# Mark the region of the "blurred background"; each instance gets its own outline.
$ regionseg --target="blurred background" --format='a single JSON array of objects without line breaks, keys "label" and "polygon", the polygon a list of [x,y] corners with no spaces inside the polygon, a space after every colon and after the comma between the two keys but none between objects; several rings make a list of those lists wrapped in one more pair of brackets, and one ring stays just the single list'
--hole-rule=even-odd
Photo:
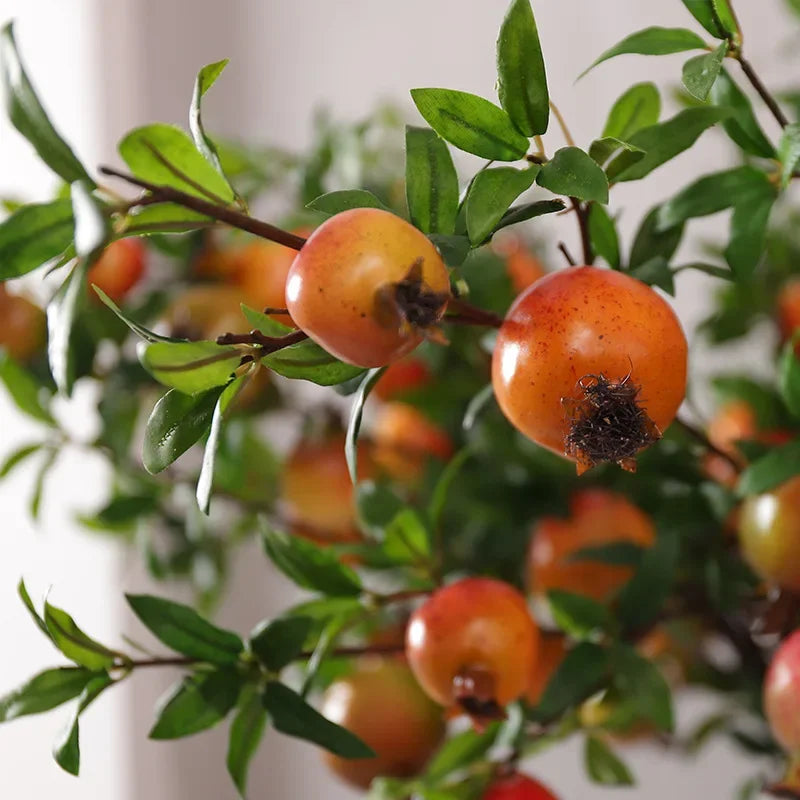
[{"label": "blurred background", "polygon": [[[198,67],[229,56],[231,63],[204,105],[205,126],[215,134],[301,149],[309,145],[313,111],[328,106],[339,120],[355,120],[371,112],[379,101],[395,101],[410,121],[417,119],[408,95],[410,86],[443,86],[493,96],[494,43],[506,0],[403,0],[228,0],[0,0],[0,22],[15,17],[18,43],[35,84],[56,123],[85,164],[116,163],[115,143],[130,127],[156,120],[183,124]],[[38,525],[29,521],[26,500],[33,473],[24,466],[0,487],[0,689],[8,689],[59,658],[32,626],[14,591],[23,574],[36,596],[46,592],[100,638],[115,642],[121,633],[140,634],[122,600],[123,591],[151,589],[138,561],[115,543],[76,527],[73,510],[96,506],[105,479],[103,462],[73,449],[49,476],[46,502]],[[82,725],[83,767],[79,781],[64,774],[49,757],[49,743],[62,722],[55,713],[0,728],[2,797],[226,800],[235,796],[224,769],[225,730],[218,730],[173,744],[147,741],[153,702],[175,676],[163,672],[139,675],[91,709]],[[611,103],[635,80],[653,80],[662,88],[677,84],[682,55],[652,59],[628,56],[603,65],[576,84],[574,79],[598,54],[626,33],[651,25],[690,26],[694,23],[679,2],[653,4],[634,0],[536,0],[535,9],[546,58],[551,93],[582,147],[598,134]],[[564,798],[697,796],[726,797],[753,767],[715,743],[698,763],[677,763],[653,746],[633,746],[629,757],[641,784],[630,791],[588,787],[578,763],[577,745],[548,752],[537,760],[536,773],[556,786]],[[312,747],[268,733],[252,768],[250,797],[277,800],[314,796],[345,800],[356,795],[332,781]],[[737,6],[749,56],[771,89],[786,88],[800,67],[799,26],[790,24],[783,0],[740,0]],[[616,188],[611,209],[620,213],[620,234],[627,239],[646,208],[684,186],[692,176],[731,164],[732,151],[721,137],[708,134],[696,147],[645,181]],[[295,599],[288,584],[273,572],[252,544],[239,552],[219,620],[241,631]],[[51,176],[4,118],[0,119],[0,194],[30,200],[47,197],[54,187]],[[712,280],[692,272],[679,279],[676,305],[689,337],[707,310]],[[4,452],[32,437],[33,429],[0,392],[0,440]],[[577,251],[574,221],[569,216],[540,222],[550,267],[562,264],[555,245],[562,239]],[[92,426],[81,392],[60,411],[76,432]],[[757,375],[764,331],[735,350],[740,363]],[[691,247],[725,223],[717,217],[695,223],[682,260],[692,259]],[[707,700],[689,697],[681,701],[680,724],[698,717]],[[691,369],[697,375],[711,368],[709,355],[696,346]],[[554,129],[546,137],[549,152],[564,144]],[[729,361],[733,352],[720,347],[713,357]],[[761,114],[766,131],[776,133],[773,119]]]}]

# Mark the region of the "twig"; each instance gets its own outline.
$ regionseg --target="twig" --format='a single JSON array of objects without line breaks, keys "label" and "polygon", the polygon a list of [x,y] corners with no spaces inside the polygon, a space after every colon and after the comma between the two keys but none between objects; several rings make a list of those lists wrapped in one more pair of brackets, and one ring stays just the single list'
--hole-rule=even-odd
[{"label": "twig", "polygon": [[563,134],[567,145],[573,147],[575,146],[575,142],[567,125],[563,116],[557,106],[551,100],[549,104],[554,116],[555,116]]},{"label": "twig", "polygon": [[594,264],[594,253],[589,232],[588,217],[588,205],[584,205],[579,202],[577,198],[571,196],[570,201],[575,211],[578,222],[580,232],[584,264],[589,265]]},{"label": "twig", "polygon": [[738,61],[744,73],[753,87],[760,96],[782,128],[786,127],[791,123],[778,104],[776,100],[761,80],[750,62],[744,57],[740,48],[734,51],[734,56]]},{"label": "twig", "polygon": [[719,456],[724,459],[733,467],[738,475],[742,468],[735,458],[712,443],[704,432],[680,417],[676,417],[675,422],[683,431],[709,451]]},{"label": "twig", "polygon": [[268,354],[305,340],[309,337],[305,332],[298,330],[281,337],[270,337],[255,329],[246,334],[225,333],[217,338],[216,343],[220,345],[249,344],[261,346]]},{"label": "twig", "polygon": [[444,317],[443,321],[463,324],[482,325],[482,326],[500,328],[503,322],[501,317],[491,312],[472,305],[459,298],[451,297],[448,302],[448,310],[452,312]]},{"label": "twig", "polygon": [[572,256],[565,243],[562,241],[558,243],[558,248],[564,256],[570,266],[576,266],[576,262]]},{"label": "twig", "polygon": [[[109,167],[102,166],[98,169],[102,174],[116,177],[148,191],[165,202],[171,202],[253,234],[299,251],[306,242],[304,238],[225,206],[212,203],[169,186],[157,185]],[[132,203],[130,207],[153,204],[151,197],[145,197]]]}]

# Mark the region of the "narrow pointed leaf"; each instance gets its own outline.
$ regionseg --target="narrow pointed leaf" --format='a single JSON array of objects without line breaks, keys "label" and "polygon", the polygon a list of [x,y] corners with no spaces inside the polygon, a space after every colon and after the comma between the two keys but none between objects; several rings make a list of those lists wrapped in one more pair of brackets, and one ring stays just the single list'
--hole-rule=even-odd
[{"label": "narrow pointed leaf", "polygon": [[51,426],[57,424],[43,401],[50,401],[50,393],[40,385],[32,374],[0,348],[0,380],[5,386],[13,402],[20,411],[32,418]]},{"label": "narrow pointed leaf", "polygon": [[499,167],[481,171],[475,177],[470,186],[466,201],[466,221],[469,237],[473,246],[481,244],[491,235],[502,218],[517,197],[532,186],[539,172],[538,166],[520,170],[510,167]]},{"label": "narrow pointed leaf", "polygon": [[722,125],[729,137],[747,153],[764,158],[774,158],[776,154],[775,149],[764,133],[756,117],[749,99],[729,75],[727,71],[723,68],[712,87],[709,96],[714,105],[731,109],[731,116],[722,121]]},{"label": "narrow pointed leaf", "polygon": [[601,257],[613,268],[617,269],[620,265],[620,256],[619,241],[615,223],[603,206],[598,204],[592,204],[589,216],[589,234],[593,249]]},{"label": "narrow pointed leaf", "polygon": [[681,0],[687,9],[707,31],[717,38],[724,39],[737,32],[736,23],[727,0]]},{"label": "narrow pointed leaf", "polygon": [[47,638],[52,640],[51,634],[47,627],[43,618],[36,608],[31,598],[23,579],[18,582],[17,591],[18,595],[29,612],[37,626]]},{"label": "narrow pointed leaf", "polygon": [[30,457],[38,452],[42,449],[43,445],[39,443],[35,443],[22,446],[12,451],[0,465],[0,479],[5,478]]},{"label": "narrow pointed leaf", "polygon": [[275,619],[261,624],[250,635],[250,647],[253,653],[266,668],[272,672],[277,672],[286,666],[300,654],[313,625],[313,620],[303,616],[292,616]]},{"label": "narrow pointed leaf", "polygon": [[228,771],[241,797],[245,797],[249,767],[265,731],[267,716],[261,697],[256,687],[250,683],[241,693],[236,713],[231,726],[226,761]]},{"label": "narrow pointed leaf", "polygon": [[725,252],[725,258],[737,278],[746,279],[751,276],[764,255],[766,243],[767,228],[772,209],[777,198],[776,192],[764,174],[759,190],[749,192],[738,201],[731,218],[729,242]]},{"label": "narrow pointed leaf", "polygon": [[46,712],[79,696],[84,689],[97,673],[81,667],[62,667],[43,671],[17,689],[0,698],[0,723],[10,721],[19,717]]},{"label": "narrow pointed leaf", "polygon": [[723,60],[727,54],[728,46],[727,40],[709,53],[692,58],[683,65],[682,80],[684,86],[691,95],[702,101],[707,100],[710,91],[720,72]]},{"label": "narrow pointed leaf", "polygon": [[92,670],[100,670],[109,668],[113,665],[116,654],[112,651],[87,635],[65,611],[45,602],[44,611],[44,621],[55,645],[65,656],[79,665]]},{"label": "narrow pointed leaf", "polygon": [[458,177],[448,147],[445,143],[432,129],[406,126],[406,196],[411,220],[413,224],[425,233],[450,235],[454,233],[459,199]]},{"label": "narrow pointed leaf", "polygon": [[73,351],[73,328],[78,312],[85,307],[87,296],[85,284],[88,263],[83,259],[73,269],[47,307],[48,341],[48,355],[51,373],[60,393],[70,396],[75,380],[75,355]]},{"label": "narrow pointed leaf", "polygon": [[369,370],[365,375],[352,403],[345,444],[345,454],[350,475],[353,485],[358,485],[358,451],[357,442],[362,420],[364,405],[370,393],[382,375],[386,368],[384,367]]},{"label": "narrow pointed leaf", "polygon": [[581,200],[608,203],[608,180],[605,173],[589,155],[578,147],[565,147],[557,151],[551,160],[543,166],[537,177],[537,184],[555,193],[575,197]]},{"label": "narrow pointed leaf", "polygon": [[91,193],[91,187],[82,181],[77,181],[71,185],[70,193],[75,224],[74,239],[76,256],[92,261],[99,255],[110,237],[110,220],[102,205]]},{"label": "narrow pointed leaf", "polygon": [[309,339],[279,350],[264,357],[262,363],[278,374],[291,379],[306,380],[321,386],[334,386],[353,379],[364,372],[363,368],[342,362]]},{"label": "narrow pointed leaf", "polygon": [[157,342],[140,347],[140,361],[147,371],[162,384],[190,395],[198,394],[228,383],[233,373],[241,363],[242,353],[238,348],[231,346],[224,346],[207,341],[191,342]]},{"label": "narrow pointed leaf", "polygon": [[602,133],[602,137],[611,137],[625,142],[635,133],[642,128],[648,127],[657,123],[659,118],[661,106],[660,96],[656,85],[650,82],[644,82],[633,86],[621,95],[612,107]]},{"label": "narrow pointed leaf", "polygon": [[785,128],[782,135],[778,150],[778,157],[782,166],[781,179],[782,177],[782,185],[785,189],[791,180],[800,162],[800,124],[796,123],[792,123]]},{"label": "narrow pointed leaf", "polygon": [[747,467],[741,475],[737,488],[737,495],[741,497],[762,493],[770,490],[798,474],[798,466],[800,462],[800,439],[773,449]]},{"label": "narrow pointed leaf", "polygon": [[331,216],[349,210],[360,208],[375,208],[387,210],[386,206],[370,191],[358,189],[351,190],[337,190],[319,196],[307,204],[307,208]]},{"label": "narrow pointed leaf", "polygon": [[585,739],[584,760],[587,773],[593,782],[603,785],[620,786],[628,786],[634,784],[633,776],[628,768],[603,740],[595,736],[590,735]]},{"label": "narrow pointed leaf", "polygon": [[644,218],[635,236],[629,259],[629,267],[632,269],[645,263],[655,257],[662,257],[667,264],[675,253],[681,241],[684,225],[680,225],[670,228],[661,229],[659,225],[660,213],[660,206],[656,206],[650,210]]},{"label": "narrow pointed leaf", "polygon": [[228,63],[228,58],[205,66],[198,73],[195,84],[189,114],[189,128],[196,147],[204,157],[225,179],[229,183],[220,163],[219,156],[215,145],[204,129],[201,112],[201,102],[204,95],[213,85]]},{"label": "narrow pointed leaf", "polygon": [[124,323],[128,326],[130,330],[145,341],[150,342],[184,342],[187,340],[171,337],[163,336],[152,331],[126,316],[124,313],[104,291],[97,286],[93,285],[93,290],[104,304]]}]

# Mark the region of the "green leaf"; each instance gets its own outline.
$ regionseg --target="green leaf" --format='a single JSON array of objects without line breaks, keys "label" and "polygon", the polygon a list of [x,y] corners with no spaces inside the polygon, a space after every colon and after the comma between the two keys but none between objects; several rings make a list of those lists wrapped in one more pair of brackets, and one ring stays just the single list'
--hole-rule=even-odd
[{"label": "green leaf", "polygon": [[8,22],[0,33],[0,71],[5,97],[6,112],[13,125],[32,145],[43,162],[68,184],[78,180],[91,180],[83,166],[63,139],[55,129],[40,102],[30,82],[20,58],[14,37],[13,22]]},{"label": "green leaf", "polygon": [[447,145],[432,129],[406,126],[406,197],[411,220],[414,225],[425,233],[450,235],[454,234],[459,201],[458,177]]},{"label": "green leaf", "polygon": [[55,741],[53,751],[53,756],[60,767],[70,774],[78,776],[80,767],[79,728],[79,715],[107,688],[113,684],[113,680],[106,672],[93,676],[82,693],[62,733]]},{"label": "green leaf", "polygon": [[506,211],[500,220],[495,226],[495,232],[505,227],[525,221],[545,214],[554,213],[561,211],[566,207],[564,202],[559,199],[537,201],[513,206]]},{"label": "green leaf", "polygon": [[216,457],[222,431],[222,426],[227,412],[234,401],[251,377],[249,373],[240,376],[227,385],[220,395],[214,409],[208,438],[206,444],[201,469],[196,488],[196,498],[200,509],[205,515],[209,513]]},{"label": "green leaf", "polygon": [[800,473],[800,440],[796,440],[774,449],[747,467],[741,475],[737,488],[737,494],[741,497],[758,494],[769,491],[789,479]]},{"label": "green leaf", "polygon": [[236,713],[230,729],[226,762],[228,771],[241,796],[245,796],[249,766],[263,736],[267,720],[267,714],[256,686],[248,684],[241,692]]},{"label": "green leaf", "polygon": [[661,232],[679,225],[691,218],[695,218],[713,214],[740,202],[745,195],[760,191],[764,184],[765,176],[763,172],[750,166],[743,166],[706,175],[695,181],[661,206],[658,212],[657,227]]},{"label": "green leaf", "polygon": [[593,249],[599,256],[603,257],[612,268],[618,269],[620,265],[620,256],[619,241],[615,223],[603,206],[596,204],[592,204],[589,215],[589,234]]},{"label": "green leaf", "polygon": [[538,705],[533,711],[533,718],[542,722],[558,719],[565,711],[586,699],[589,695],[603,687],[608,677],[608,653],[601,646],[584,640],[567,652],[565,657],[548,683]]},{"label": "green leaf", "polygon": [[144,468],[151,474],[156,474],[171,464],[201,438],[211,425],[218,399],[223,391],[220,386],[197,395],[187,395],[173,389],[168,392],[157,402],[146,424],[142,455]]},{"label": "green leaf", "polygon": [[710,33],[717,38],[724,39],[738,30],[727,0],[682,0],[683,4],[701,25]]},{"label": "green leaf", "polygon": [[604,785],[628,786],[634,784],[633,776],[627,767],[602,739],[589,735],[585,739],[584,762],[587,773],[593,782]]},{"label": "green leaf", "polygon": [[599,64],[614,57],[625,54],[656,55],[666,55],[696,49],[706,49],[706,45],[702,38],[690,30],[683,28],[667,28],[654,26],[639,31],[628,36],[601,54],[578,78],[582,77]]},{"label": "green leaf", "polygon": [[785,127],[778,147],[778,158],[782,166],[781,178],[783,189],[788,186],[800,161],[800,124],[796,123],[792,123]]},{"label": "green leaf", "polygon": [[124,529],[133,525],[140,519],[152,514],[158,507],[157,498],[152,494],[137,494],[133,495],[120,495],[115,497],[105,506],[93,515],[79,517],[80,521],[85,525],[96,530]]},{"label": "green leaf", "polygon": [[555,621],[559,628],[576,639],[582,639],[587,638],[599,631],[606,631],[613,628],[613,621],[607,608],[588,597],[583,595],[561,590],[549,590],[547,594],[548,602]]},{"label": "green leaf", "polygon": [[222,721],[236,704],[244,678],[233,667],[206,672],[200,672],[187,677],[175,685],[160,702],[156,714],[156,721],[148,737],[155,740],[167,740],[185,737],[210,728]]},{"label": "green leaf", "polygon": [[387,556],[400,562],[417,563],[421,561],[425,562],[430,555],[430,536],[422,520],[413,508],[402,508],[386,527],[383,548]]},{"label": "green leaf", "polygon": [[6,477],[19,465],[42,449],[43,445],[39,443],[24,445],[12,451],[0,465],[0,480]]},{"label": "green leaf", "polygon": [[97,286],[93,284],[93,289],[102,302],[113,311],[116,316],[133,332],[142,339],[148,342],[184,342],[187,340],[170,337],[166,337],[151,331],[133,320],[127,317],[117,305]]},{"label": "green leaf", "polygon": [[58,456],[59,452],[58,448],[48,446],[44,460],[39,465],[35,479],[32,493],[29,502],[29,512],[31,517],[34,521],[38,520],[43,496],[45,481]]},{"label": "green leaf", "polygon": [[450,491],[464,466],[473,454],[472,450],[468,444],[460,450],[450,459],[435,485],[428,507],[428,515],[431,525],[435,529],[441,525],[444,511]]},{"label": "green leaf", "polygon": [[206,92],[211,88],[228,63],[228,58],[204,66],[198,73],[195,84],[189,112],[189,128],[196,147],[203,156],[226,181],[230,185],[221,165],[216,147],[211,138],[205,132],[201,115],[201,101]]},{"label": "green leaf", "polygon": [[643,720],[652,722],[658,729],[668,732],[673,731],[674,721],[671,692],[659,668],[649,660],[641,656],[630,646],[623,644],[615,644],[611,651],[611,665],[613,669],[613,686],[621,701],[606,723],[608,729],[627,728],[633,720]]},{"label": "green leaf", "polygon": [[242,351],[236,347],[219,345],[209,341],[194,341],[190,342],[157,342],[145,345],[139,352],[140,361],[147,371],[162,384],[187,394],[194,395],[228,383],[233,373],[241,363]]},{"label": "green leaf", "polygon": [[608,203],[608,179],[599,165],[584,151],[576,147],[566,147],[558,150],[550,161],[543,166],[537,177],[537,184],[555,193],[573,196],[581,200]]},{"label": "green leaf", "polygon": [[110,220],[105,208],[91,193],[91,187],[82,181],[77,181],[71,185],[70,194],[74,219],[74,241],[76,256],[92,261],[97,258],[108,241],[111,233]]},{"label": "green leaf", "polygon": [[355,489],[355,501],[358,519],[360,527],[377,539],[383,538],[384,529],[405,506],[405,502],[398,497],[389,487],[369,481],[358,483]]},{"label": "green leaf", "polygon": [[528,137],[546,132],[549,120],[549,98],[544,60],[530,0],[513,0],[502,24],[497,42],[497,90],[501,105],[519,131]]},{"label": "green leaf", "polygon": [[607,162],[614,156],[624,151],[628,162],[632,164],[644,157],[644,151],[622,140],[612,137],[604,137],[593,141],[588,151],[589,155],[599,166],[604,167]]},{"label": "green leaf", "polygon": [[106,669],[112,666],[116,657],[115,653],[89,636],[81,629],[77,625],[71,616],[62,610],[45,602],[44,607],[44,621],[54,644],[65,656],[79,665],[91,670],[99,670]]},{"label": "green leaf", "polygon": [[629,143],[645,152],[645,157],[632,161],[631,156],[636,154],[622,153],[609,164],[607,171],[609,181],[620,182],[640,179],[693,145],[704,131],[732,113],[728,109],[703,106],[686,109],[664,122],[641,129],[631,136]]},{"label": "green leaf", "polygon": [[659,255],[667,264],[671,260],[679,245],[683,232],[683,225],[679,225],[673,228],[663,230],[659,227],[660,213],[660,206],[655,206],[645,216],[635,236],[629,259],[629,268],[634,268],[642,265]]},{"label": "green leaf", "polygon": [[495,742],[501,729],[500,724],[492,723],[481,732],[471,729],[466,730],[447,739],[430,761],[425,772],[426,783],[434,784],[456,771],[479,760],[491,749]]},{"label": "green leaf", "polygon": [[430,234],[428,238],[436,247],[445,262],[449,266],[460,266],[465,260],[470,251],[470,243],[468,237],[463,235]]},{"label": "green leaf", "polygon": [[675,579],[680,548],[677,536],[673,534],[663,533],[658,536],[654,545],[645,550],[638,568],[632,577],[619,593],[616,609],[618,618],[623,625],[631,630],[639,630],[655,619],[663,607],[663,603],[673,586]]},{"label": "green leaf", "polygon": [[297,615],[263,622],[253,630],[250,636],[250,648],[262,664],[272,672],[278,672],[294,660],[302,651],[306,640],[312,628],[314,622],[311,618]]},{"label": "green leaf", "polygon": [[43,671],[19,688],[0,698],[0,723],[10,721],[19,717],[46,712],[80,695],[86,686],[98,674],[90,670],[78,667],[62,667]]},{"label": "green leaf", "polygon": [[795,337],[784,345],[779,362],[779,385],[781,396],[787,408],[793,416],[800,418],[800,362],[796,350],[798,337]]},{"label": "green leaf", "polygon": [[340,384],[352,379],[364,372],[363,368],[344,363],[340,361],[309,339],[279,350],[263,358],[262,363],[277,373],[288,378],[306,380],[321,386],[328,386]]},{"label": "green leaf", "polygon": [[421,115],[440,136],[461,150],[492,160],[513,161],[520,159],[527,153],[528,139],[518,131],[507,113],[487,100],[473,94],[441,88],[419,88],[411,90],[411,96]]},{"label": "green leaf", "polygon": [[275,729],[287,735],[300,738],[315,743],[335,754],[345,758],[370,758],[375,756],[374,752],[357,737],[346,729],[328,720],[307,703],[301,696],[288,687],[275,681],[270,681],[264,690],[263,702]]},{"label": "green leaf", "polygon": [[[466,199],[466,223],[470,241],[473,246],[477,246],[489,238],[513,202],[518,196],[531,187],[539,172],[539,167],[530,167],[519,170],[509,166],[483,170],[476,175],[470,186]],[[521,0],[527,4],[528,0]]]},{"label": "green leaf", "polygon": [[386,368],[382,367],[367,371],[352,403],[346,436],[345,447],[345,454],[350,475],[353,485],[358,484],[358,470],[357,465],[358,453],[357,442],[362,420],[364,405],[370,393],[382,375]]},{"label": "green leaf", "polygon": [[354,571],[340,562],[334,552],[317,546],[309,541],[274,530],[263,529],[263,541],[266,553],[275,566],[300,587],[338,597],[347,597],[360,595],[362,589],[361,582]]},{"label": "green leaf", "polygon": [[51,426],[56,425],[55,420],[42,402],[42,398],[48,394],[29,371],[15,361],[4,351],[0,348],[0,379],[6,387],[13,402],[19,410],[32,418]]},{"label": "green leaf", "polygon": [[683,65],[682,80],[684,86],[690,94],[700,100],[705,101],[708,97],[712,87],[721,71],[723,61],[728,52],[729,42],[725,41],[709,53],[697,56],[690,59]]},{"label": "green leaf", "polygon": [[595,562],[618,566],[632,566],[637,567],[641,562],[644,549],[628,541],[620,540],[601,545],[581,548],[571,553],[567,559],[568,562]]},{"label": "green leaf", "polygon": [[777,195],[767,176],[763,175],[760,187],[756,186],[738,200],[731,217],[729,242],[725,252],[725,258],[737,279],[746,279],[750,277],[764,255],[768,222]]},{"label": "green leaf", "polygon": [[388,210],[384,204],[371,192],[359,189],[352,190],[337,190],[322,195],[309,202],[306,207],[327,215],[332,216],[345,211],[360,208],[375,208]]},{"label": "green leaf", "polygon": [[148,206],[135,208],[126,215],[121,231],[121,236],[145,235],[175,233],[185,233],[201,229],[215,224],[213,219],[208,216],[173,203],[157,203]]},{"label": "green leaf", "polygon": [[75,380],[75,355],[73,343],[73,328],[77,315],[86,305],[87,296],[85,285],[88,262],[84,260],[78,262],[50,302],[47,307],[48,341],[48,357],[52,376],[60,392],[70,396]]},{"label": "green leaf", "polygon": [[24,205],[0,224],[0,280],[6,280],[26,274],[59,256],[72,242],[74,226],[71,201],[67,199],[60,199],[48,203]]},{"label": "green leaf", "polygon": [[169,186],[189,194],[218,203],[228,203],[234,201],[234,194],[226,179],[201,154],[188,134],[178,127],[162,123],[154,123],[130,131],[120,142],[118,148],[121,156],[135,176],[154,184]]},{"label": "green leaf", "polygon": [[18,595],[29,612],[34,621],[44,635],[52,641],[52,637],[47,627],[43,618],[37,610],[30,596],[22,578],[18,583],[17,590]]},{"label": "green leaf", "polygon": [[631,87],[619,97],[612,107],[602,133],[603,138],[609,137],[626,142],[630,137],[640,129],[654,125],[658,122],[661,106],[660,96],[656,85],[651,82],[642,82]]},{"label": "green leaf", "polygon": [[177,652],[194,659],[222,665],[236,663],[245,646],[237,634],[213,625],[188,606],[165,599],[149,595],[135,595],[127,594],[126,598],[133,611],[144,625],[164,644]]},{"label": "green leaf", "polygon": [[241,309],[243,314],[251,326],[267,336],[280,337],[292,332],[292,328],[284,324],[273,319],[268,315],[249,307],[245,304],[241,304]]},{"label": "green leaf", "polygon": [[747,153],[764,158],[775,158],[775,149],[762,130],[749,100],[723,67],[710,92],[710,100],[715,106],[729,108],[732,115],[722,121],[722,125],[729,137]]}]

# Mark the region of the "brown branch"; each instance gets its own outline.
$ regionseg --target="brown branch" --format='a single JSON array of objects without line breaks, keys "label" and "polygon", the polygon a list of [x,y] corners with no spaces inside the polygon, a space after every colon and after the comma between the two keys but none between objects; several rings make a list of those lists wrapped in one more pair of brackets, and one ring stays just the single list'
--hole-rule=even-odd
[{"label": "brown branch", "polygon": [[735,458],[712,443],[704,432],[680,417],[675,417],[675,424],[680,427],[683,431],[700,444],[707,450],[719,456],[724,459],[733,467],[737,474],[741,473],[742,468]]},{"label": "brown branch", "polygon": [[[255,235],[299,251],[305,243],[306,239],[226,206],[212,203],[169,186],[157,185],[109,167],[102,166],[98,169],[102,174],[116,177],[148,191],[163,202],[171,202]],[[153,204],[151,196],[132,202],[132,206]]]},{"label": "brown branch", "polygon": [[301,342],[308,338],[305,332],[298,330],[281,337],[270,337],[255,329],[246,334],[225,333],[217,338],[216,343],[220,345],[248,344],[260,346],[267,353],[272,353],[294,344]]},{"label": "brown branch", "polygon": [[563,241],[558,243],[558,248],[564,256],[570,267],[571,266],[576,266],[576,262],[567,247]]},{"label": "brown branch", "polygon": [[764,84],[749,61],[743,55],[740,48],[734,52],[734,56],[738,61],[744,73],[753,87],[767,106],[774,117],[783,129],[791,123],[778,104],[776,100]]},{"label": "brown branch", "polygon": [[448,302],[448,310],[452,312],[445,316],[443,322],[453,322],[457,324],[468,324],[499,328],[503,324],[503,319],[495,313],[485,310],[468,303],[461,298],[451,297]]},{"label": "brown branch", "polygon": [[583,260],[585,265],[590,265],[594,263],[594,253],[589,232],[588,217],[589,209],[588,205],[583,205],[574,197],[570,197],[571,203],[575,211],[578,222],[580,233],[583,255]]}]

